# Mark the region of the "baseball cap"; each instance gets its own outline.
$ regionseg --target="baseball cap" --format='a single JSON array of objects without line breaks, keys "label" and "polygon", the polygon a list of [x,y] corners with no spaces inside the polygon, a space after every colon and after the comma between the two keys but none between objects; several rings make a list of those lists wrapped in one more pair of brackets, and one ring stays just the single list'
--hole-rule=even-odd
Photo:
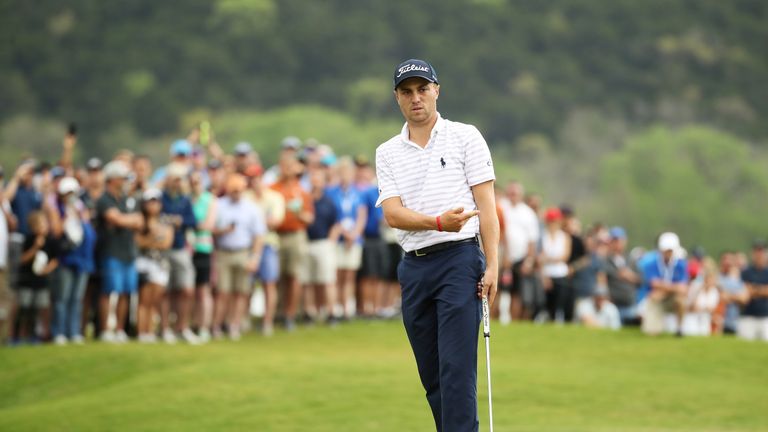
[{"label": "baseball cap", "polygon": [[178,139],[172,143],[171,150],[170,152],[172,156],[189,156],[192,151],[192,147],[186,139]]},{"label": "baseball cap", "polygon": [[143,201],[158,200],[162,197],[162,192],[160,189],[154,188],[148,188],[143,192],[142,197]]},{"label": "baseball cap", "polygon": [[559,208],[564,218],[565,217],[569,217],[574,216],[575,212],[573,208],[570,204],[564,203],[559,206]]},{"label": "baseball cap", "polygon": [[662,251],[672,250],[677,251],[680,247],[680,242],[679,238],[676,233],[670,232],[665,232],[660,235],[658,242],[658,249]]},{"label": "baseball cap", "polygon": [[752,243],[752,249],[755,250],[763,250],[768,249],[768,243],[763,239],[754,239]]},{"label": "baseball cap", "polygon": [[301,147],[302,143],[300,139],[294,136],[288,136],[284,138],[283,139],[281,143],[281,148],[286,149],[290,149],[297,150]]},{"label": "baseball cap", "polygon": [[117,178],[127,178],[130,174],[129,168],[126,163],[119,160],[114,160],[105,165],[104,170],[104,175],[107,180]]},{"label": "baseball cap", "polygon": [[432,83],[438,83],[436,73],[433,67],[426,61],[418,59],[409,59],[399,64],[395,69],[393,78],[394,88],[397,88],[402,81],[414,77],[420,77]]},{"label": "baseball cap", "polygon": [[358,154],[354,159],[354,162],[357,167],[365,167],[370,165],[370,161],[367,156],[362,154]]},{"label": "baseball cap", "polygon": [[74,193],[79,191],[80,186],[78,182],[75,178],[71,177],[65,177],[61,179],[58,185],[58,193],[61,195],[65,195],[69,193]]},{"label": "baseball cap", "polygon": [[609,235],[611,239],[626,239],[627,235],[625,229],[619,226],[613,226],[609,231]]},{"label": "baseball cap", "polygon": [[59,166],[55,166],[50,170],[50,174],[53,179],[55,179],[63,177],[66,175],[66,171],[63,167]]},{"label": "baseball cap", "polygon": [[220,160],[216,159],[210,159],[207,165],[208,169],[217,169],[221,168],[222,164]]},{"label": "baseball cap", "polygon": [[261,165],[259,164],[251,164],[245,169],[244,174],[247,177],[258,177],[262,175],[263,173],[263,169]]},{"label": "baseball cap", "polygon": [[252,147],[250,143],[246,142],[240,142],[235,145],[234,149],[234,153],[237,155],[246,155],[251,153],[252,151]]},{"label": "baseball cap", "polygon": [[545,213],[545,221],[548,222],[552,222],[561,220],[563,216],[561,211],[560,209],[556,207],[552,207],[552,208],[547,209]]},{"label": "baseball cap", "polygon": [[100,158],[95,157],[91,157],[86,163],[86,168],[90,171],[92,171],[101,170],[103,166],[103,163]]}]

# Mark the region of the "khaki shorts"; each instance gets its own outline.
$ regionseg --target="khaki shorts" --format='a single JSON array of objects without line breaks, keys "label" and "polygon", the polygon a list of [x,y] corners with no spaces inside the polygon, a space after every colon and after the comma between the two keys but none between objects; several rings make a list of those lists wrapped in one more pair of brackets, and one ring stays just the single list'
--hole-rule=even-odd
[{"label": "khaki shorts", "polygon": [[676,313],[675,297],[670,295],[660,300],[656,300],[649,298],[646,299],[644,312],[642,316],[642,331],[647,334],[661,334],[665,329],[665,321],[666,315]]},{"label": "khaki shorts", "polygon": [[362,245],[358,244],[354,244],[351,248],[346,248],[344,244],[337,244],[336,248],[337,268],[340,270],[349,270],[356,271],[361,267],[362,259]]},{"label": "khaki shorts", "polygon": [[185,249],[180,250],[172,250],[168,252],[168,260],[170,264],[170,271],[169,275],[168,288],[174,290],[193,289],[195,285],[195,271],[191,253]]},{"label": "khaki shorts", "polygon": [[300,277],[305,271],[303,268],[306,262],[307,248],[307,238],[305,230],[296,232],[279,234],[280,243],[279,252],[279,263],[281,276]]},{"label": "khaki shorts", "polygon": [[303,274],[301,278],[303,282],[310,284],[331,284],[336,282],[336,252],[334,243],[327,239],[325,240],[316,240],[308,242],[308,253],[306,263]]},{"label": "khaki shorts", "polygon": [[214,255],[216,272],[217,290],[223,293],[228,293],[233,292],[243,294],[249,294],[251,291],[251,279],[250,274],[246,268],[248,263],[250,251],[246,250],[240,251],[216,251]]},{"label": "khaki shorts", "polygon": [[[0,320],[6,319],[10,316],[10,311],[14,303],[14,292],[10,289],[10,285],[8,282],[8,273],[4,270],[0,268]],[[2,338],[2,334],[0,332],[0,338]]]}]

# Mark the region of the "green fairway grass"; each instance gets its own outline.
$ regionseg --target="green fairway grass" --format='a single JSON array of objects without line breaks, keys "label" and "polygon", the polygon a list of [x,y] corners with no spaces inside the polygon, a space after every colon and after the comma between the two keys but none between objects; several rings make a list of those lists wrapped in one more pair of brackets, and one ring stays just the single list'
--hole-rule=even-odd
[{"label": "green fairway grass", "polygon": [[[238,343],[218,342],[203,346],[129,345],[43,346],[0,349],[0,431],[431,431],[434,427],[402,325],[398,322],[358,322],[333,329],[322,327],[302,328],[292,334],[278,333],[270,339],[252,335]],[[616,333],[577,328],[520,324],[507,327],[493,325],[492,354],[495,431],[768,431],[768,344],[749,343],[729,338],[696,339],[648,338],[631,329]],[[481,430],[487,430],[487,402],[484,346],[481,338],[478,371]]]}]

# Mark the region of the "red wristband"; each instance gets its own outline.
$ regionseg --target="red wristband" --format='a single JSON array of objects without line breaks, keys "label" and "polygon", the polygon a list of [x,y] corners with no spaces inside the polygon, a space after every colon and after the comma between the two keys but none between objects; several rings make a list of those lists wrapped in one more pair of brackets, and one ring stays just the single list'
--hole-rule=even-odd
[{"label": "red wristband", "polygon": [[442,227],[440,219],[440,218],[439,214],[436,218],[437,231],[442,232]]}]

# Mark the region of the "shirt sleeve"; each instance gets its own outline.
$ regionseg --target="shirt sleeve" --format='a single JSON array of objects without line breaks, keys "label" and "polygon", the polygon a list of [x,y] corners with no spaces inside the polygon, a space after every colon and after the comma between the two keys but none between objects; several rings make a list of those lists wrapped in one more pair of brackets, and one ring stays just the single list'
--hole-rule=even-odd
[{"label": "shirt sleeve", "polygon": [[486,142],[479,131],[473,125],[467,137],[465,148],[465,171],[469,187],[489,181],[495,180],[495,175],[490,151]]},{"label": "shirt sleeve", "polygon": [[393,171],[382,148],[376,150],[376,170],[378,186],[378,199],[376,200],[375,207],[380,207],[384,201],[390,198],[400,196],[400,192],[398,191]]},{"label": "shirt sleeve", "polygon": [[251,206],[252,219],[251,232],[253,236],[264,236],[267,232],[267,228],[265,219],[264,214],[255,204]]}]

